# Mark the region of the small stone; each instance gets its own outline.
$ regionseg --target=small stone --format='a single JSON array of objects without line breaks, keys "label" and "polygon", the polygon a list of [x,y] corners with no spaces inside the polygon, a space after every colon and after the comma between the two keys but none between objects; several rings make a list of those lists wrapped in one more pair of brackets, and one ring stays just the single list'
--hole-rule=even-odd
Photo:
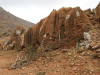
[{"label": "small stone", "polygon": [[81,55],[86,56],[87,56],[87,53],[86,52],[82,52]]},{"label": "small stone", "polygon": [[99,53],[100,53],[100,49],[97,49],[96,52]]},{"label": "small stone", "polygon": [[92,50],[95,50],[100,49],[100,45],[96,45],[92,47]]},{"label": "small stone", "polygon": [[73,72],[77,72],[81,69],[76,68],[72,69],[75,71]]},{"label": "small stone", "polygon": [[28,73],[28,75],[32,75],[32,73]]},{"label": "small stone", "polygon": [[22,67],[22,69],[26,69],[26,67]]},{"label": "small stone", "polygon": [[94,70],[91,70],[91,72],[94,72]]},{"label": "small stone", "polygon": [[67,52],[69,51],[66,49],[62,49],[62,53]]},{"label": "small stone", "polygon": [[61,70],[56,70],[58,72]]},{"label": "small stone", "polygon": [[32,67],[35,68],[35,66]]},{"label": "small stone", "polygon": [[90,70],[90,74],[92,74],[92,72]]},{"label": "small stone", "polygon": [[47,63],[45,66],[46,67],[48,67]]},{"label": "small stone", "polygon": [[70,55],[72,54],[68,52],[68,55]]},{"label": "small stone", "polygon": [[78,56],[80,58],[84,58],[82,56]]},{"label": "small stone", "polygon": [[58,55],[60,55],[59,51],[57,54]]},{"label": "small stone", "polygon": [[96,63],[98,61],[94,60],[93,59],[93,63]]},{"label": "small stone", "polygon": [[75,71],[78,69],[76,68],[72,69]]},{"label": "small stone", "polygon": [[62,62],[65,62],[65,60],[62,60]]},{"label": "small stone", "polygon": [[74,58],[77,58],[79,56],[75,55]]},{"label": "small stone", "polygon": [[41,59],[38,59],[38,61],[41,61]]},{"label": "small stone", "polygon": [[85,49],[85,46],[83,46],[78,48],[81,50]]},{"label": "small stone", "polygon": [[70,73],[73,73],[71,72],[73,71],[69,70]]},{"label": "small stone", "polygon": [[88,49],[90,45],[88,44],[87,43],[85,48]]},{"label": "small stone", "polygon": [[91,45],[90,46],[92,47],[96,44],[94,42],[89,44]]},{"label": "small stone", "polygon": [[78,46],[85,46],[85,43],[83,42],[78,44],[80,45]]},{"label": "small stone", "polygon": [[74,63],[70,63],[70,66],[74,66],[75,63],[73,62]]}]

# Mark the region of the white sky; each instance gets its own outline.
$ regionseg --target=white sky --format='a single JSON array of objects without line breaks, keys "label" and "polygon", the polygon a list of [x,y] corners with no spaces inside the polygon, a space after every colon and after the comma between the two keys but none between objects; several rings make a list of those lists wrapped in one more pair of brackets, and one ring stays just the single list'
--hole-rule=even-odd
[{"label": "white sky", "polygon": [[87,10],[85,9],[91,8],[91,9],[96,7],[100,1],[100,0],[0,0],[0,6],[6,10],[7,11],[8,11],[16,16],[31,22],[36,23],[38,22],[43,18],[49,15],[52,10],[55,9],[57,10],[61,8],[62,7],[72,7],[81,6],[79,7],[83,10]]}]

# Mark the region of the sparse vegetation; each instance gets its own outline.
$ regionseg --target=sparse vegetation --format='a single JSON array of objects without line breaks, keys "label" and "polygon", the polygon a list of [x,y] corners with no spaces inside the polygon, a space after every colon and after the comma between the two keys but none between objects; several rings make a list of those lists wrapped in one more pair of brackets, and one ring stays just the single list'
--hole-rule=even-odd
[{"label": "sparse vegetation", "polygon": [[0,28],[5,28],[2,26],[0,26]]},{"label": "sparse vegetation", "polygon": [[81,53],[85,50],[78,50],[77,53]]},{"label": "sparse vegetation", "polygon": [[11,32],[11,30],[8,30],[8,32]]},{"label": "sparse vegetation", "polygon": [[7,34],[7,32],[6,32],[2,34],[3,36]]},{"label": "sparse vegetation", "polygon": [[99,58],[99,54],[94,54],[93,57],[94,59]]},{"label": "sparse vegetation", "polygon": [[38,72],[37,75],[45,75],[45,72]]},{"label": "sparse vegetation", "polygon": [[38,45],[32,46],[34,45],[27,45],[26,48],[25,54],[27,57],[27,61],[32,61],[36,60],[37,56],[37,51]]},{"label": "sparse vegetation", "polygon": [[40,57],[43,57],[50,56],[50,60],[52,60],[52,49],[48,46],[50,45],[48,45],[44,47],[40,47],[40,46],[36,44],[35,46],[31,45],[27,45],[26,48],[24,55],[28,56],[27,57],[27,61],[33,61]]}]

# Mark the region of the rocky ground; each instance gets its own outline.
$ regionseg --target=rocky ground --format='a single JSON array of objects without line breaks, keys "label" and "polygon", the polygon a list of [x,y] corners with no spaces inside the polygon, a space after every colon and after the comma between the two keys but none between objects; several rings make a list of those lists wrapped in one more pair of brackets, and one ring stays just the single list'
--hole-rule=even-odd
[{"label": "rocky ground", "polygon": [[15,61],[18,52],[15,50],[7,50],[9,51],[0,52],[0,74],[3,75],[99,75],[100,73],[100,57],[96,51],[87,50],[83,50],[67,49],[58,49],[60,50],[56,50],[52,52],[50,52],[51,56],[39,57],[41,58],[36,59],[36,61],[33,61],[29,66],[25,66],[21,68],[19,68],[8,70],[9,67],[11,62],[11,59],[13,56],[13,60],[12,61]]}]

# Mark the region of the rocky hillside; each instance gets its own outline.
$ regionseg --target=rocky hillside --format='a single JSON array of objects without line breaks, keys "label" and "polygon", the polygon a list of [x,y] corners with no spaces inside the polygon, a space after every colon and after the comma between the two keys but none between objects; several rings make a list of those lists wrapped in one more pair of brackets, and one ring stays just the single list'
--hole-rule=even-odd
[{"label": "rocky hillside", "polygon": [[34,26],[35,24],[24,20],[15,16],[12,14],[8,12],[1,7],[0,8],[0,37],[5,36],[9,36],[12,31],[18,26],[24,26],[22,27],[27,28],[31,26]]}]

